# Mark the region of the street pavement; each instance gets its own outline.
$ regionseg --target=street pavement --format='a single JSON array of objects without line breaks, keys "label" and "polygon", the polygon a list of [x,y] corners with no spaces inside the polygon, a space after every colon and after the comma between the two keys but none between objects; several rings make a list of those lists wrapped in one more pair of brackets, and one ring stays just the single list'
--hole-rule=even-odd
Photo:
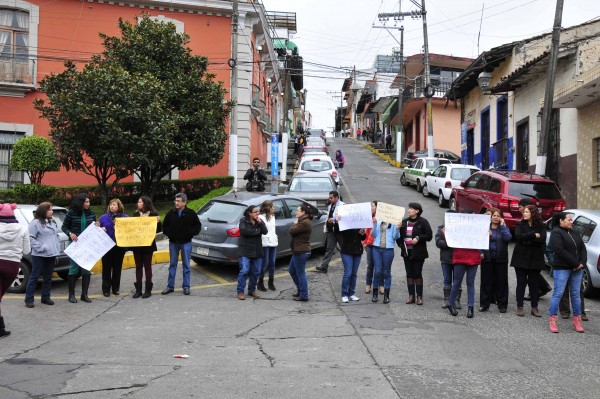
[{"label": "street pavement", "polygon": [[[598,298],[585,301],[590,321],[584,323],[586,334],[575,333],[569,321],[560,319],[560,334],[548,333],[548,296],[540,300],[541,319],[530,316],[527,303],[525,318],[515,316],[515,274],[509,269],[510,299],[508,313],[502,315],[494,308],[466,319],[466,291],[459,317],[453,317],[442,307],[442,281],[438,250],[432,241],[428,246],[430,256],[424,267],[425,293],[423,306],[405,305],[407,294],[403,261],[397,252],[392,268],[391,304],[373,303],[364,292],[365,258],[361,264],[357,286],[358,303],[341,304],[342,263],[336,254],[327,274],[313,272],[323,253],[315,250],[308,264],[310,302],[292,302],[293,284],[287,273],[288,258],[278,261],[275,284],[278,290],[261,293],[262,299],[240,301],[235,298],[237,268],[207,264],[193,265],[191,296],[184,296],[180,289],[167,296],[159,295],[166,283],[168,264],[154,265],[154,295],[147,299],[132,299],[129,290],[133,287],[134,269],[124,270],[121,296],[101,297],[99,274],[92,277],[93,303],[68,304],[66,283],[56,279],[52,288],[56,306],[41,305],[37,295],[34,309],[26,309],[21,295],[7,295],[2,302],[2,312],[13,335],[0,341],[0,399],[60,397],[69,398],[169,398],[173,397],[222,398],[441,398],[596,398],[600,396],[600,373],[596,364],[599,347],[600,317]],[[442,222],[445,209],[439,208],[435,199],[426,199],[413,188],[399,186],[400,172],[351,139],[329,138],[331,151],[341,147],[347,164],[339,171],[344,184],[340,192],[347,203],[379,200],[402,206],[414,201],[422,203],[433,230]],[[176,283],[182,282],[179,268]]]}]

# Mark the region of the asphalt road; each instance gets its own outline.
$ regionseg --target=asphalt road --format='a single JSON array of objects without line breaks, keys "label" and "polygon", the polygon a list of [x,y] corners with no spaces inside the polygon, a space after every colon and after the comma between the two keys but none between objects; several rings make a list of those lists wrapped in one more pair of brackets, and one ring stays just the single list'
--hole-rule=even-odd
[{"label": "asphalt road", "polygon": [[[515,316],[514,277],[511,269],[509,313],[501,314],[494,310],[467,320],[465,306],[457,318],[440,308],[442,301],[441,273],[437,248],[429,243],[430,258],[424,266],[425,292],[423,306],[404,304],[407,294],[403,262],[397,253],[392,269],[393,281],[390,304],[372,303],[364,292],[365,259],[361,265],[357,290],[360,302],[341,304],[341,260],[336,255],[327,274],[309,272],[310,302],[292,302],[293,284],[287,273],[287,259],[278,262],[275,292],[265,292],[260,300],[235,300],[236,268],[208,265],[195,265],[192,272],[192,295],[184,296],[180,290],[166,297],[159,294],[166,282],[167,265],[154,265],[155,295],[148,299],[132,299],[128,291],[134,280],[134,270],[124,270],[121,296],[106,298],[94,295],[92,304],[66,302],[66,283],[55,280],[53,291],[56,306],[41,305],[37,296],[35,309],[25,309],[22,296],[8,295],[2,302],[2,312],[13,335],[0,341],[0,398],[168,398],[175,397],[262,398],[407,398],[412,397],[439,398],[563,398],[567,397],[596,398],[600,395],[600,373],[597,366],[600,324],[599,300],[586,300],[589,321],[584,323],[586,334],[575,333],[568,320],[560,320],[561,334],[548,333],[548,297],[542,299],[539,306],[545,317],[539,319],[529,315],[527,304],[525,318]],[[347,164],[339,171],[345,184],[341,191],[346,203],[379,200],[403,206],[413,201],[422,202],[425,216],[434,228],[443,220],[444,209],[439,208],[435,199],[426,199],[413,188],[399,186],[400,172],[351,139],[332,139],[331,150],[342,148]],[[91,293],[100,293],[100,275],[92,276]],[[309,261],[309,269],[316,267],[323,252],[316,251]],[[177,354],[190,355],[186,360],[172,357]],[[180,285],[181,274],[179,270],[176,285]]]}]

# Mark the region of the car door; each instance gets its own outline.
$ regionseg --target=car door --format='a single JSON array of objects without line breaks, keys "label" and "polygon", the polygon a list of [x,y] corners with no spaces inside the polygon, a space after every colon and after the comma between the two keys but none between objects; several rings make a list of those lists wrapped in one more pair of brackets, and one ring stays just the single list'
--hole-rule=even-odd
[{"label": "car door", "polygon": [[474,189],[469,193],[471,205],[471,208],[468,210],[478,214],[484,206],[484,204],[490,201],[488,188],[492,180],[492,177],[488,175],[482,175]]},{"label": "car door", "polygon": [[[437,197],[439,195],[440,187],[443,186],[446,174],[447,168],[446,166],[440,166],[436,168],[431,176],[427,178],[429,188],[429,192]],[[431,186],[429,183],[431,180]]]},{"label": "car door", "polygon": [[464,188],[461,190],[456,190],[456,195],[457,209],[459,212],[468,211],[472,211],[473,207],[473,197],[474,199],[473,193],[476,189],[477,184],[482,175],[480,174],[475,174],[465,181]]},{"label": "car door", "polygon": [[420,158],[413,162],[413,165],[411,165],[407,178],[410,184],[416,185],[416,178],[419,170],[421,170],[423,166],[423,160]]}]

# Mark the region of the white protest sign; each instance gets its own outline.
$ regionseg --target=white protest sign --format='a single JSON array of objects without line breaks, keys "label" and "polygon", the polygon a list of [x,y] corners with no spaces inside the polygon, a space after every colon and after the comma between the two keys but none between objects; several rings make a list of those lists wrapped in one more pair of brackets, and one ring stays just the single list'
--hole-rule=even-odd
[{"label": "white protest sign", "polygon": [[338,207],[337,215],[341,217],[338,223],[340,231],[352,229],[373,227],[373,223],[371,209],[371,203],[365,202],[366,203],[349,204],[345,204]]},{"label": "white protest sign", "polygon": [[449,247],[456,248],[482,249],[486,250],[489,249],[489,239],[490,215],[451,213],[445,213],[445,234],[446,242]]},{"label": "white protest sign", "polygon": [[64,251],[71,259],[81,267],[89,271],[103,255],[107,253],[116,244],[102,229],[94,224],[90,224],[78,237],[78,240],[71,243]]},{"label": "white protest sign", "polygon": [[378,202],[376,214],[376,218],[380,223],[381,221],[396,225],[400,223],[404,217],[405,212],[405,208],[398,206],[385,203],[381,202]]}]

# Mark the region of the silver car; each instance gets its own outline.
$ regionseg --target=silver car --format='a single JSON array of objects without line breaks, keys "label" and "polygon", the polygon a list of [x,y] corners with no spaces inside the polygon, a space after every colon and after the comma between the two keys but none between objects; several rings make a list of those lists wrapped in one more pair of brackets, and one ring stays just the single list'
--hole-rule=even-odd
[{"label": "silver car", "polygon": [[[201,222],[201,232],[192,239],[192,259],[197,263],[207,261],[228,264],[238,264],[238,252],[239,222],[243,215],[244,210],[251,205],[259,206],[266,200],[272,200],[275,206],[276,232],[278,236],[277,258],[291,254],[289,228],[296,221],[295,212],[297,207],[308,202],[294,196],[275,194],[264,194],[253,192],[236,192],[214,198],[204,205],[198,212],[198,216]],[[325,246],[325,236],[323,229],[326,219],[324,212],[316,210],[316,214],[312,221],[311,248],[314,249]]]},{"label": "silver car", "polygon": [[305,173],[298,173],[293,176],[287,189],[284,194],[291,195],[302,198],[314,206],[322,210],[326,210],[328,205],[329,197],[329,193],[332,191],[337,191],[339,186],[343,185],[341,179],[337,184],[332,175],[326,172],[307,172]]}]

